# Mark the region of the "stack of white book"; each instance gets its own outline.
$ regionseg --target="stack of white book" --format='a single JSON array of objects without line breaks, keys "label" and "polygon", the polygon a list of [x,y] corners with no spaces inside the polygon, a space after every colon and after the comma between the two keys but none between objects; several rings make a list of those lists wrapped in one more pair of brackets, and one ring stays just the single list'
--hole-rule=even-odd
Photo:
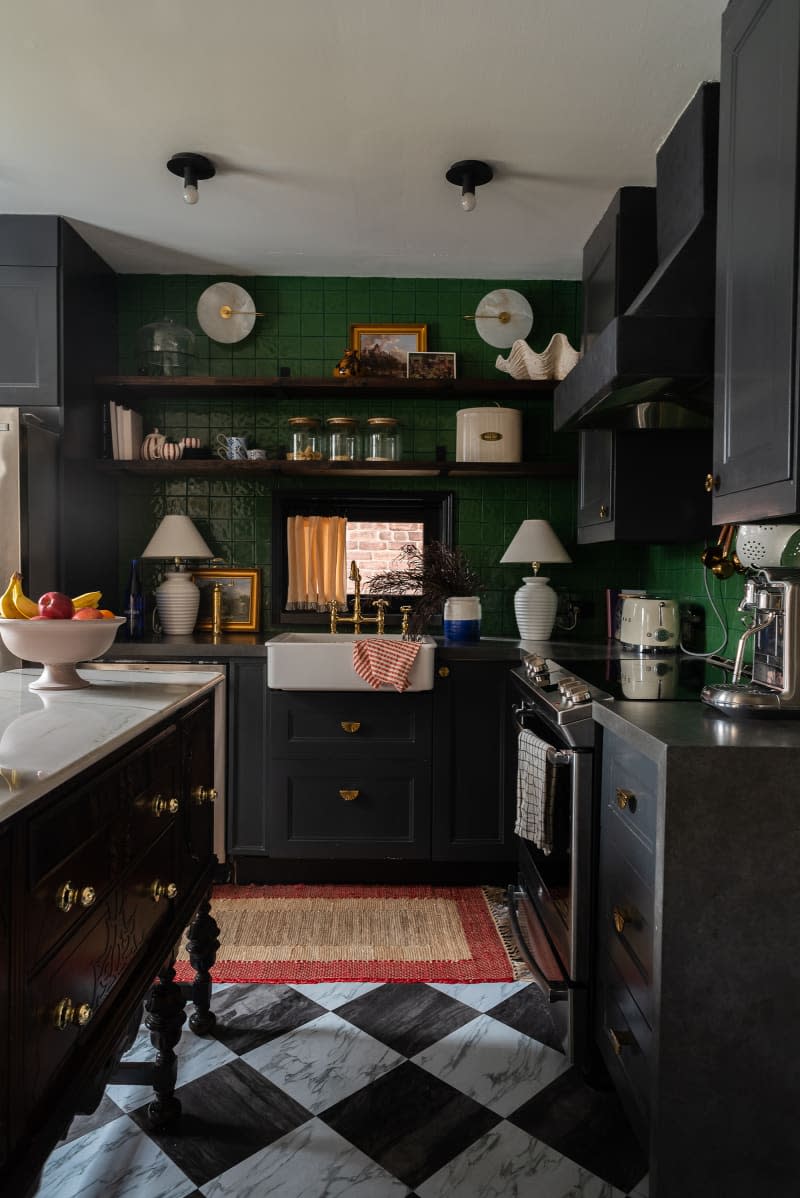
[{"label": "stack of white book", "polygon": [[142,417],[141,413],[109,400],[109,415],[112,449],[112,455],[115,460],[130,460],[139,458],[143,437]]}]

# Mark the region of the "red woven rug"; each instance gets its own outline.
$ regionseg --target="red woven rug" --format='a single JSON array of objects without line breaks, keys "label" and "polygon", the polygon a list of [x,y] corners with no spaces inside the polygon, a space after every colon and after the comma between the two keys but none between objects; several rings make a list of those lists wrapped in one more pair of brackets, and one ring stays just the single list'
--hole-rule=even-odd
[{"label": "red woven rug", "polygon": [[[220,928],[220,947],[212,975],[216,982],[301,983],[346,981],[471,983],[514,980],[515,970],[493,918],[487,898],[479,887],[292,885],[222,886],[214,890],[212,913]],[[192,971],[183,949],[176,964],[177,981],[191,981]]]}]

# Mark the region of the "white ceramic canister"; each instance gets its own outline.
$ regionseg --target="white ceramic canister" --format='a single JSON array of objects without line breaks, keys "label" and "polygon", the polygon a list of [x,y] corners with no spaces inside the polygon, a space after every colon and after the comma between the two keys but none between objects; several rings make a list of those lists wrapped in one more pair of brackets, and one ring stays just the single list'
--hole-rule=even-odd
[{"label": "white ceramic canister", "polygon": [[496,406],[461,409],[457,411],[456,460],[468,462],[521,462],[522,434],[522,414],[520,410]]},{"label": "white ceramic canister", "polygon": [[480,637],[481,609],[480,599],[475,595],[465,597],[452,597],[447,599],[444,606],[443,621],[445,642],[460,643],[479,641]]}]

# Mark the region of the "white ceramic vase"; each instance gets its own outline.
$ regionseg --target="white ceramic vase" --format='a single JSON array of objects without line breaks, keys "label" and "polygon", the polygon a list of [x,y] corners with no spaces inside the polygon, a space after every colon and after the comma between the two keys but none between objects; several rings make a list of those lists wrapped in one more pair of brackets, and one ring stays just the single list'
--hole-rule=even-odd
[{"label": "white ceramic vase", "polygon": [[524,578],[522,587],[515,593],[514,600],[515,613],[521,639],[542,640],[549,640],[551,635],[555,619],[557,604],[557,594],[548,584],[550,579],[538,575]]},{"label": "white ceramic vase", "polygon": [[169,635],[187,635],[193,632],[197,617],[200,600],[200,592],[189,573],[184,571],[168,571],[155,593],[155,598],[159,621],[163,632]]}]

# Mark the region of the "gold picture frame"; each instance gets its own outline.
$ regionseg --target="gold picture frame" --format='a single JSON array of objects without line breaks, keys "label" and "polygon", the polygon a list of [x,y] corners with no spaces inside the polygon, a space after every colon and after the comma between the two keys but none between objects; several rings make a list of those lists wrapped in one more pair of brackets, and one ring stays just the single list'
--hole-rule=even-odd
[{"label": "gold picture frame", "polygon": [[259,631],[260,617],[261,572],[259,568],[234,569],[222,569],[207,568],[192,571],[192,578],[200,590],[200,606],[195,627],[197,631],[212,631],[212,594],[214,583],[222,582],[222,630],[227,632],[246,631]]},{"label": "gold picture frame", "polygon": [[407,369],[407,354],[413,351],[423,351],[427,349],[427,324],[383,323],[352,324],[350,330],[350,347],[358,353],[359,374],[367,376],[405,378]]}]

